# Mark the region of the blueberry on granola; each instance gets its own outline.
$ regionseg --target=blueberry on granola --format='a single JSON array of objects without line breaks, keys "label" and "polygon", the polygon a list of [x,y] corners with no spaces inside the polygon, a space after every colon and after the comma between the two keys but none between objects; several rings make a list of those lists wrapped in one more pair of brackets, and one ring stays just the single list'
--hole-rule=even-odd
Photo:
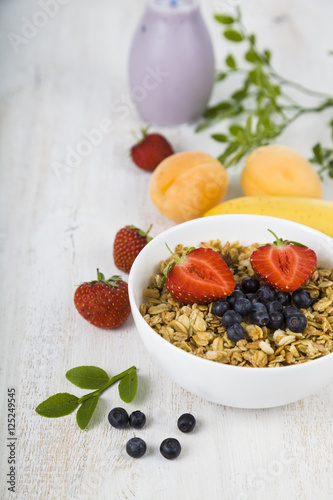
[{"label": "blueberry on granola", "polygon": [[258,301],[256,294],[257,293],[247,293],[245,294],[245,298],[246,298],[252,302],[254,301]]},{"label": "blueberry on granola", "polygon": [[236,323],[231,326],[227,328],[227,335],[230,341],[237,343],[238,341],[245,338],[245,332],[241,324],[237,323]]},{"label": "blueberry on granola", "polygon": [[252,304],[252,312],[261,311],[267,312],[267,308],[266,308],[265,304],[259,301],[253,301]]},{"label": "blueberry on granola", "polygon": [[234,310],[243,316],[247,316],[252,310],[252,303],[246,298],[239,298],[241,299],[237,299],[234,304]]},{"label": "blueberry on granola", "polygon": [[230,311],[226,311],[221,319],[221,323],[227,328],[231,326],[236,323],[241,323],[242,321],[242,317],[240,314],[233,310],[228,310]]},{"label": "blueberry on granola", "polygon": [[230,309],[230,307],[229,303],[225,300],[218,300],[214,302],[212,308],[212,313],[218,317],[222,317],[225,312]]},{"label": "blueberry on granola", "polygon": [[304,314],[300,312],[290,315],[286,318],[286,324],[287,326],[291,331],[295,333],[299,333],[303,332],[307,325],[307,320]]},{"label": "blueberry on granola", "polygon": [[280,301],[275,300],[273,301],[268,303],[267,306],[268,312],[271,313],[274,311],[282,312],[283,308],[283,307]]},{"label": "blueberry on granola", "polygon": [[275,289],[270,285],[261,285],[257,292],[257,297],[263,302],[268,302],[274,300],[275,296]]},{"label": "blueberry on granola", "polygon": [[283,312],[276,311],[272,311],[269,315],[269,321],[268,326],[271,330],[275,330],[281,329],[284,323],[284,317],[282,313]]},{"label": "blueberry on granola", "polygon": [[284,306],[283,313],[284,317],[286,318],[291,315],[296,314],[299,312],[298,308],[294,307],[296,306],[289,305],[285,307]]},{"label": "blueberry on granola", "polygon": [[292,300],[294,304],[297,308],[307,308],[311,306],[312,304],[312,299],[309,292],[304,289],[300,288],[292,293]]},{"label": "blueberry on granola", "polygon": [[267,326],[270,320],[270,318],[268,312],[263,310],[257,310],[251,314],[251,319],[252,323],[261,327],[266,326]]},{"label": "blueberry on granola", "polygon": [[258,279],[254,277],[248,277],[244,278],[241,284],[242,289],[244,293],[256,293],[259,288],[260,284]]},{"label": "blueberry on granola", "polygon": [[227,302],[233,307],[236,300],[244,297],[244,293],[240,290],[237,290],[237,289],[233,291],[233,293],[226,298]]},{"label": "blueberry on granola", "polygon": [[275,300],[281,302],[282,306],[287,306],[291,304],[291,297],[290,293],[281,291],[277,291],[275,296]]}]

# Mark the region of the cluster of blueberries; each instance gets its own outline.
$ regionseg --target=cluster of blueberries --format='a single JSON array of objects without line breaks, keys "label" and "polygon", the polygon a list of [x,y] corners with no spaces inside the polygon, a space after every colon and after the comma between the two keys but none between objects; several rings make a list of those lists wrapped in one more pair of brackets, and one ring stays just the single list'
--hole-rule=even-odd
[{"label": "cluster of blueberries", "polygon": [[215,301],[212,308],[213,314],[220,318],[227,331],[228,338],[234,342],[245,338],[245,333],[241,323],[246,319],[251,323],[261,327],[266,326],[272,330],[277,330],[281,328],[285,325],[293,332],[298,333],[303,332],[307,324],[306,316],[298,309],[307,308],[313,304],[313,300],[308,292],[304,289],[300,288],[291,293],[279,291],[275,290],[272,286],[267,284],[261,285],[258,279],[254,277],[245,277],[241,283],[237,283],[235,289],[232,294],[225,299]]},{"label": "cluster of blueberries", "polygon": [[[146,422],[146,417],[144,413],[139,410],[134,411],[129,416],[125,408],[117,407],[111,410],[108,415],[108,420],[112,427],[119,429],[123,429],[129,425],[135,429],[139,429],[143,428]],[[163,457],[167,459],[173,459],[178,457],[181,451],[181,446],[179,441],[175,438],[165,438],[160,445],[160,451]],[[126,450],[129,456],[136,458],[140,458],[146,453],[147,447],[146,442],[142,439],[138,437],[134,437],[129,440],[126,445]],[[185,413],[178,418],[177,425],[178,428],[181,432],[186,433],[190,432],[194,429],[196,422],[195,417],[189,413]]]}]

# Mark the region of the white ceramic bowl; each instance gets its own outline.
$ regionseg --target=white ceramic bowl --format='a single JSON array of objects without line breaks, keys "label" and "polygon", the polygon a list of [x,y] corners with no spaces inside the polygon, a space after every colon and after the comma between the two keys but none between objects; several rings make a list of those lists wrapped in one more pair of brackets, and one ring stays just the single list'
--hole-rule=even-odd
[{"label": "white ceramic bowl", "polygon": [[190,246],[199,246],[202,241],[219,238],[222,242],[238,240],[245,245],[255,242],[264,243],[273,241],[268,228],[280,237],[300,242],[310,247],[317,253],[318,263],[333,269],[333,239],[317,231],[300,224],[274,217],[250,215],[220,215],[197,219],[177,225],[155,237],[140,253],[133,264],[129,278],[129,294],[133,316],[141,339],[153,359],[174,381],[187,390],[209,401],[233,407],[246,408],[269,408],[294,402],[310,395],[333,379],[333,354],[298,365],[284,367],[262,368],[232,366],[199,358],[176,347],[158,335],[143,319],[138,308],[145,301],[142,295],[142,290],[147,287],[152,275],[158,271],[160,260],[167,258],[168,254],[165,243],[172,249],[179,243]]}]

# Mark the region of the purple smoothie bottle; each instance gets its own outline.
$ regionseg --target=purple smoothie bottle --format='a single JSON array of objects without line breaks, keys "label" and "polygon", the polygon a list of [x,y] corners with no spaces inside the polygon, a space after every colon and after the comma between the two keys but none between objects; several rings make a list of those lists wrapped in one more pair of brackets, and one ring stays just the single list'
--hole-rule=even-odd
[{"label": "purple smoothie bottle", "polygon": [[214,55],[211,40],[198,6],[195,0],[150,0],[137,28],[132,41],[129,58],[129,79],[131,95],[139,113],[144,120],[150,123],[169,126],[193,122],[201,116],[208,102],[213,87],[215,72]]}]

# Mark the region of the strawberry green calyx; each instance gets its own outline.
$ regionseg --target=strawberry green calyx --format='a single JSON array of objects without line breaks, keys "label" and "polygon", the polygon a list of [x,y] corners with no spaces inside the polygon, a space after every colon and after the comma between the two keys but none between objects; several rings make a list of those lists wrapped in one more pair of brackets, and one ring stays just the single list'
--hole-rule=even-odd
[{"label": "strawberry green calyx", "polygon": [[105,278],[104,274],[99,271],[99,269],[97,269],[97,282],[96,280],[90,283],[96,283],[98,282],[106,284],[113,287],[118,287],[119,285],[118,281],[122,281],[122,279],[120,276],[116,275],[113,276],[107,280]]},{"label": "strawberry green calyx", "polygon": [[145,128],[141,129],[142,137],[140,141],[139,141],[140,143],[144,141],[151,126],[149,123]]},{"label": "strawberry green calyx", "polygon": [[277,236],[272,230],[268,229],[269,232],[276,238],[274,242],[270,245],[273,245],[277,247],[286,246],[284,245],[292,244],[298,246],[305,247],[307,246],[298,242],[287,240],[283,240],[282,238],[278,238]]},{"label": "strawberry green calyx", "polygon": [[153,238],[154,237],[149,236],[149,233],[152,227],[152,224],[151,224],[146,232],[140,229],[133,225],[128,225],[129,228],[137,230],[139,236],[145,237],[148,244]]},{"label": "strawberry green calyx", "polygon": [[176,264],[182,264],[185,260],[187,256],[191,251],[195,250],[195,247],[190,247],[186,252],[184,257],[180,257],[173,252],[172,251],[167,244],[166,242],[165,244],[166,246],[173,258],[167,265],[163,271],[162,286],[164,286],[167,277],[169,273]]},{"label": "strawberry green calyx", "polygon": [[[148,125],[140,130],[141,134],[141,136],[139,136],[136,132],[132,132],[132,134],[134,138],[136,141],[136,146],[144,142],[148,133],[149,129],[151,126],[149,123]],[[130,148],[128,152],[129,154],[130,156],[133,148]]]},{"label": "strawberry green calyx", "polygon": [[268,229],[268,231],[275,237],[275,241],[272,244],[272,245],[277,246],[284,246],[285,242],[285,241],[280,238],[278,238],[278,237],[272,230]]},{"label": "strawberry green calyx", "polygon": [[[149,123],[148,125],[140,130],[141,134],[141,136],[138,136],[138,134],[134,132],[132,134],[137,142],[136,141],[136,145],[143,143],[145,140],[149,130],[151,126]],[[131,149],[129,152],[131,153]]]}]

